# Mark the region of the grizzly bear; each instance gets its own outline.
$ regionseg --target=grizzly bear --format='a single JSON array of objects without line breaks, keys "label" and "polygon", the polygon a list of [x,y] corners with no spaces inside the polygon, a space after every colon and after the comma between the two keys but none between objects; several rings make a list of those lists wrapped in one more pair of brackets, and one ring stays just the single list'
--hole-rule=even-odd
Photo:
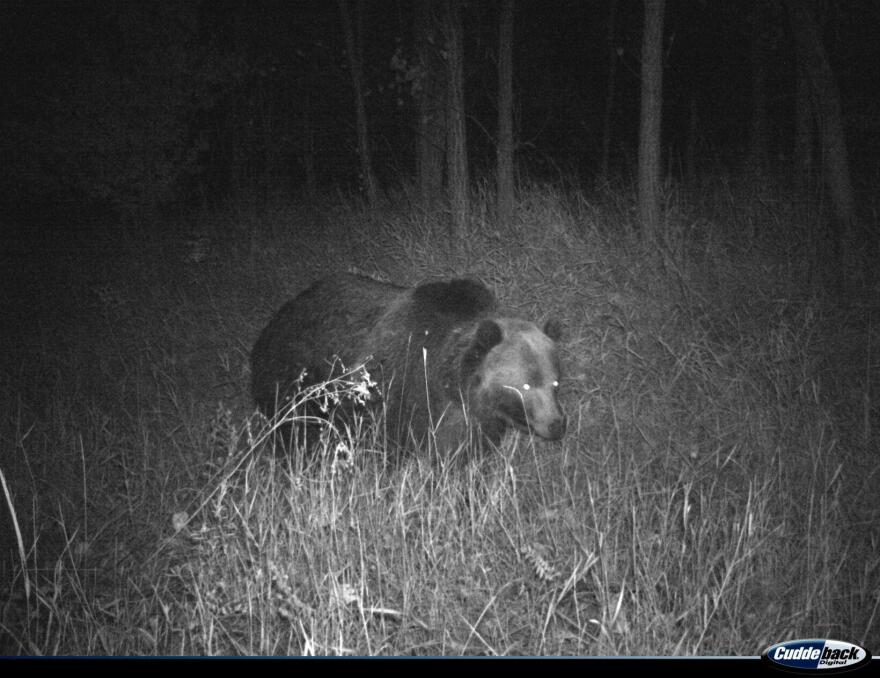
[{"label": "grizzly bear", "polygon": [[561,439],[567,422],[558,400],[559,372],[556,343],[559,338],[558,324],[550,320],[542,330],[531,322],[501,315],[494,295],[480,283],[467,279],[424,283],[411,289],[352,274],[336,274],[319,280],[280,309],[260,335],[252,351],[252,395],[261,412],[271,417],[280,403],[308,385],[331,379],[345,369],[363,364],[379,385],[386,415],[384,428],[392,442],[421,449],[433,443],[451,448],[469,440],[498,444],[505,430],[511,427],[547,440]]}]

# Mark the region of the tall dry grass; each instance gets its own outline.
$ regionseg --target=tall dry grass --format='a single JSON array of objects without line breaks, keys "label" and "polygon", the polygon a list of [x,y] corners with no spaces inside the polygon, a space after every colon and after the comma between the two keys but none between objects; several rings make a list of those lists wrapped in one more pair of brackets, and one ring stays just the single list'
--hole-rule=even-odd
[{"label": "tall dry grass", "polygon": [[[629,193],[614,187],[588,196],[550,186],[525,187],[515,223],[494,223],[488,190],[476,190],[467,246],[450,257],[442,245],[446,216],[422,209],[402,191],[381,214],[340,199],[307,209],[281,202],[267,207],[268,224],[201,215],[194,235],[181,223],[127,242],[118,250],[68,259],[65,313],[38,312],[3,368],[0,415],[4,595],[0,615],[1,651],[16,654],[419,654],[756,655],[773,642],[796,637],[838,637],[877,649],[880,595],[876,482],[877,421],[874,310],[870,297],[830,298],[817,281],[815,251],[799,240],[808,225],[792,219],[797,206],[721,182],[695,195],[669,186],[662,241],[643,242]],[[328,425],[310,451],[294,449],[292,462],[271,452],[271,423],[254,414],[247,392],[249,347],[276,307],[326,270],[354,270],[403,283],[467,273],[485,281],[518,316],[563,319],[564,401],[571,427],[561,444],[542,444],[512,434],[494,455],[452,463],[419,455],[386,465],[381,426],[365,418],[354,426]]]}]

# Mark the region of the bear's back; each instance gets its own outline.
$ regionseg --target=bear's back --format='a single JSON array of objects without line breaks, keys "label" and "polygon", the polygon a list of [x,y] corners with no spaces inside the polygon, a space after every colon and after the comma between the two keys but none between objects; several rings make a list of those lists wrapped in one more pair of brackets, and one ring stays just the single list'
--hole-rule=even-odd
[{"label": "bear's back", "polygon": [[421,361],[422,347],[434,353],[451,337],[475,325],[479,320],[496,312],[497,303],[493,293],[480,283],[466,278],[443,282],[427,282],[413,288],[405,289],[393,296],[373,325],[372,331],[364,337],[362,355],[370,354],[381,363],[400,369],[412,356]]},{"label": "bear's back", "polygon": [[432,316],[441,315],[454,320],[470,320],[497,310],[497,302],[492,292],[479,282],[469,279],[456,279],[446,282],[432,282],[421,284],[413,290],[411,303],[413,311],[418,315]]}]

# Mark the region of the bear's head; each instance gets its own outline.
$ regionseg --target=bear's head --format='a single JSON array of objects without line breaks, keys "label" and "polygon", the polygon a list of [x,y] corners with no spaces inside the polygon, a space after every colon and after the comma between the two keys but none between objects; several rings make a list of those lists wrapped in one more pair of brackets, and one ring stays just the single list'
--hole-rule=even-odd
[{"label": "bear's head", "polygon": [[462,362],[463,383],[467,385],[470,409],[491,437],[508,426],[550,440],[558,440],[565,434],[566,419],[558,401],[559,371],[556,344],[560,334],[558,322],[549,321],[542,330],[534,324],[523,320],[506,318],[489,318],[481,321],[472,335],[471,342]]}]

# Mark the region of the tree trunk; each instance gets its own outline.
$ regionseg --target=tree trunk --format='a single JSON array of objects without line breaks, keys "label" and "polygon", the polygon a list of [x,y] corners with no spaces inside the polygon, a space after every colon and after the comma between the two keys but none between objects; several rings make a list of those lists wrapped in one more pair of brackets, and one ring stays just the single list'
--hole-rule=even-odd
[{"label": "tree trunk", "polygon": [[753,20],[751,53],[752,101],[751,122],[749,144],[749,157],[752,170],[761,173],[766,169],[768,150],[768,136],[766,78],[767,73],[766,66],[766,36],[765,13],[761,11],[762,6],[766,0],[755,0],[753,7]]},{"label": "tree trunk", "polygon": [[799,59],[796,68],[796,96],[794,152],[793,150],[795,182],[802,194],[810,194],[814,178],[814,151],[815,135],[813,106],[808,73],[803,63]]},{"label": "tree trunk", "polygon": [[835,259],[834,269],[840,273],[837,283],[841,285],[843,272],[851,269],[854,263],[852,259],[855,210],[841,110],[839,94],[829,61],[813,16],[808,6],[800,0],[788,0],[787,5],[795,39],[798,60],[803,66],[807,75],[812,106],[818,126],[822,151],[821,161],[823,173],[835,211],[835,222],[832,237]]},{"label": "tree trunk", "polygon": [[314,131],[312,123],[312,116],[311,97],[306,93],[304,103],[302,117],[303,146],[302,149],[302,160],[305,176],[305,181],[307,198],[310,203],[314,204],[317,199],[317,181],[315,165],[315,152]]},{"label": "tree trunk", "polygon": [[641,116],[639,146],[639,207],[646,238],[652,239],[657,237],[660,221],[661,167],[662,74],[662,44],[665,0],[644,0],[645,16],[641,63]]},{"label": "tree trunk", "polygon": [[[347,0],[338,0],[342,20],[348,58],[355,96],[356,122],[358,145],[363,185],[371,208],[375,207],[378,202],[378,194],[376,180],[373,171],[369,143],[368,127],[365,106],[362,62],[361,35],[356,42],[347,5]],[[359,17],[363,14],[361,3],[358,7]]]},{"label": "tree trunk", "polygon": [[685,176],[687,180],[691,185],[695,185],[697,178],[697,153],[699,133],[699,121],[696,98],[692,95],[690,99],[688,131],[687,140],[685,148]]},{"label": "tree trunk", "polygon": [[416,170],[422,199],[428,206],[442,196],[446,130],[446,65],[440,53],[441,35],[437,13],[431,0],[418,0],[415,22],[415,44],[422,73],[417,96],[418,111],[416,149]]},{"label": "tree trunk", "polygon": [[609,12],[607,33],[608,65],[606,99],[603,120],[603,129],[600,174],[603,180],[607,180],[609,170],[611,135],[611,123],[616,85],[616,76],[618,56],[615,44],[615,35],[617,0],[611,0]]},{"label": "tree trunk", "polygon": [[500,228],[505,229],[512,221],[514,213],[513,136],[513,121],[512,117],[513,99],[513,57],[512,50],[514,19],[514,0],[502,0],[499,28],[499,46],[498,65],[499,73],[498,118],[497,173],[497,220]]},{"label": "tree trunk", "polygon": [[449,234],[451,251],[456,253],[459,240],[464,233],[468,211],[468,171],[466,149],[466,135],[464,105],[463,42],[460,8],[460,0],[447,0],[446,35],[448,78],[447,117],[447,174],[451,213],[450,230]]}]

